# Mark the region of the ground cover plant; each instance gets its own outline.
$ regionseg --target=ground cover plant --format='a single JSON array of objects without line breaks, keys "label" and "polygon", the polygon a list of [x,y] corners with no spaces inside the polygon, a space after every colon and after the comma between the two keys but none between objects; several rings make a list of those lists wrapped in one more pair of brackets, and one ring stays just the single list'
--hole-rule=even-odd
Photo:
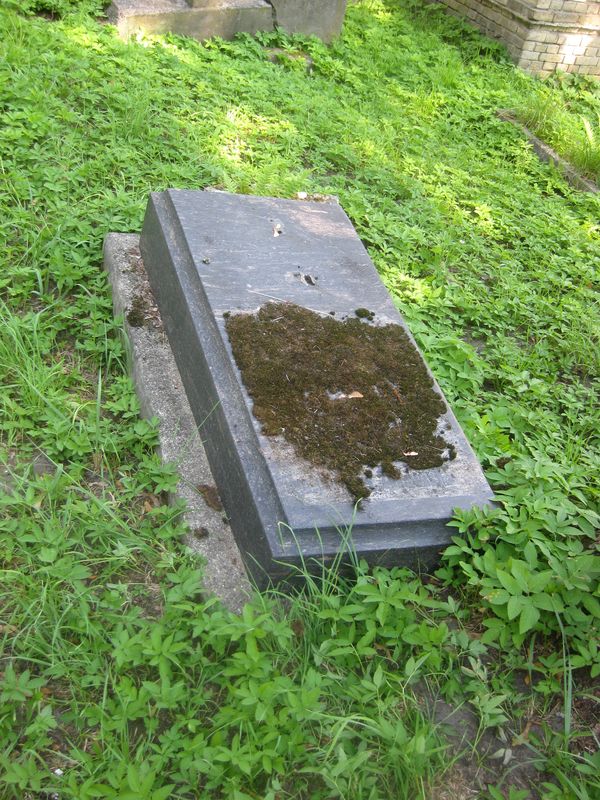
[{"label": "ground cover plant", "polygon": [[596,79],[577,75],[557,74],[538,87],[536,92],[515,109],[519,119],[555,149],[583,174],[598,183],[600,179],[600,99],[598,95]]},{"label": "ground cover plant", "polygon": [[[437,10],[374,0],[350,6],[344,36],[329,49],[313,39],[275,35],[202,44],[172,36],[124,44],[82,4],[12,0],[0,10],[0,152],[2,240],[0,282],[1,585],[0,795],[9,798],[374,798],[444,798],[444,785],[466,798],[480,780],[490,797],[596,798],[598,786],[598,353],[599,200],[570,188],[555,170],[540,164],[520,133],[496,118],[497,109],[524,106],[541,92],[539,83],[514,69],[499,47]],[[356,580],[337,585],[332,576],[285,608],[276,597],[260,596],[238,618],[201,596],[201,568],[183,548],[175,509],[165,503],[177,475],[154,455],[155,426],[140,419],[101,263],[102,238],[109,231],[139,231],[149,190],[206,187],[290,197],[299,191],[339,195],[472,442],[500,501],[494,510],[456,514],[455,537],[436,576],[420,578],[401,570],[357,571]],[[477,743],[460,759],[432,723],[427,699],[435,696],[476,710],[476,741],[493,732],[501,741],[494,774],[480,774]],[[551,80],[542,90],[560,99]]]}]

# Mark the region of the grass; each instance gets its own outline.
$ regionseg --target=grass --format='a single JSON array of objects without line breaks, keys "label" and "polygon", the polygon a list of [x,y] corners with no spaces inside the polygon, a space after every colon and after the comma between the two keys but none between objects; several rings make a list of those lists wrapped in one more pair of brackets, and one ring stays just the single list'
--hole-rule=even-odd
[{"label": "grass", "polygon": [[571,163],[585,176],[599,183],[600,179],[600,100],[598,96],[597,83],[593,78],[557,74],[516,109],[518,118]]},{"label": "grass", "polygon": [[[431,798],[452,776],[456,761],[423,706],[424,688],[476,710],[480,728],[531,747],[539,770],[519,787],[507,752],[507,776],[489,796],[598,797],[598,766],[593,733],[600,655],[598,647],[598,349],[599,200],[571,189],[554,169],[540,164],[520,133],[496,118],[496,109],[525,107],[545,92],[559,106],[568,91],[570,124],[580,125],[581,108],[598,103],[598,88],[585,82],[536,81],[513,68],[500,48],[438,10],[375,0],[350,6],[343,37],[329,49],[313,39],[275,35],[200,43],[173,36],[125,43],[76,3],[36,4],[16,0],[0,9],[0,169],[2,176],[0,278],[0,454],[9,467],[1,473],[0,694],[0,795],[7,798],[236,798]],[[177,511],[165,503],[177,475],[156,458],[154,424],[140,420],[101,262],[102,239],[108,231],[140,231],[148,192],[169,187],[207,187],[288,197],[299,191],[338,195],[452,404],[500,500],[496,510],[455,514],[455,538],[436,576],[423,579],[401,570],[359,571],[355,580],[341,585],[333,577],[285,605],[276,595],[257,597],[238,618],[201,596],[201,568],[181,544]],[[554,734],[549,724],[556,707],[572,722]],[[31,465],[41,451],[51,467],[42,474]],[[270,62],[270,46],[291,54]],[[310,54],[312,72],[294,54]]]}]

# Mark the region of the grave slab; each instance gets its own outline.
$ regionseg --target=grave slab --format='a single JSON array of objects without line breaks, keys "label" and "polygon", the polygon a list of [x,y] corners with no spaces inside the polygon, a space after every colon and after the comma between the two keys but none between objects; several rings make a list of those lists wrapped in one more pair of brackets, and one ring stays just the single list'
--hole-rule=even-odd
[{"label": "grave slab", "polygon": [[259,586],[287,578],[304,565],[312,569],[335,560],[340,551],[351,551],[371,564],[431,567],[450,540],[451,530],[447,526],[455,506],[464,509],[488,503],[493,497],[479,464],[450,408],[441,416],[439,425],[457,457],[434,468],[416,471],[403,466],[401,479],[393,479],[375,471],[370,480],[371,495],[357,507],[348,490],[331,473],[300,458],[282,436],[265,436],[252,412],[252,403],[234,359],[225,326],[229,314],[254,313],[269,301],[290,302],[321,314],[335,313],[337,319],[354,316],[357,307],[366,307],[374,313],[374,325],[400,325],[409,333],[345,212],[336,202],[318,202],[232,195],[219,192],[170,190],[150,196],[140,242],[143,260],[219,492],[248,571]]}]

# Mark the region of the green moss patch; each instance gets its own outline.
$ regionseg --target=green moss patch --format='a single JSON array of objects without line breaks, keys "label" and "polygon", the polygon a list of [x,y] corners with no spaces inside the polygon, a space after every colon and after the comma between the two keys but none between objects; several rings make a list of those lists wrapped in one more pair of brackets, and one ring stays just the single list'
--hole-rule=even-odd
[{"label": "green moss patch", "polygon": [[299,456],[336,473],[355,499],[366,498],[371,492],[364,480],[376,467],[393,479],[402,475],[394,462],[403,462],[415,470],[437,467],[455,455],[454,447],[436,433],[439,418],[446,410],[445,403],[436,391],[420,355],[400,325],[375,326],[355,317],[340,321],[288,303],[268,303],[255,314],[230,315],[225,322],[235,358],[248,391],[254,402],[253,411],[266,436],[281,435],[293,445]]}]

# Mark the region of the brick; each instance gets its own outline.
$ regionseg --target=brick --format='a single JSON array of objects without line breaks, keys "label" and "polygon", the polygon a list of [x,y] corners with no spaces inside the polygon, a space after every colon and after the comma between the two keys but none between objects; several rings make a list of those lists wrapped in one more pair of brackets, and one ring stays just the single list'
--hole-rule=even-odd
[{"label": "brick", "polygon": [[523,49],[524,44],[521,38],[515,34],[508,32],[504,32],[503,36],[506,42],[510,44],[514,47],[518,49],[519,51]]},{"label": "brick", "polygon": [[555,54],[549,54],[545,56],[545,58],[546,62],[555,63],[561,63],[563,60],[563,54],[559,53]]},{"label": "brick", "polygon": [[522,61],[537,61],[540,54],[536,52],[528,50],[521,51],[521,56],[519,60],[519,64]]},{"label": "brick", "polygon": [[530,31],[528,36],[528,40],[535,42],[543,43],[545,40],[545,33],[543,30],[535,29]]},{"label": "brick", "polygon": [[574,25],[585,24],[587,19],[586,15],[582,15],[577,13],[571,12],[560,11],[554,13],[552,21],[556,23]]}]

